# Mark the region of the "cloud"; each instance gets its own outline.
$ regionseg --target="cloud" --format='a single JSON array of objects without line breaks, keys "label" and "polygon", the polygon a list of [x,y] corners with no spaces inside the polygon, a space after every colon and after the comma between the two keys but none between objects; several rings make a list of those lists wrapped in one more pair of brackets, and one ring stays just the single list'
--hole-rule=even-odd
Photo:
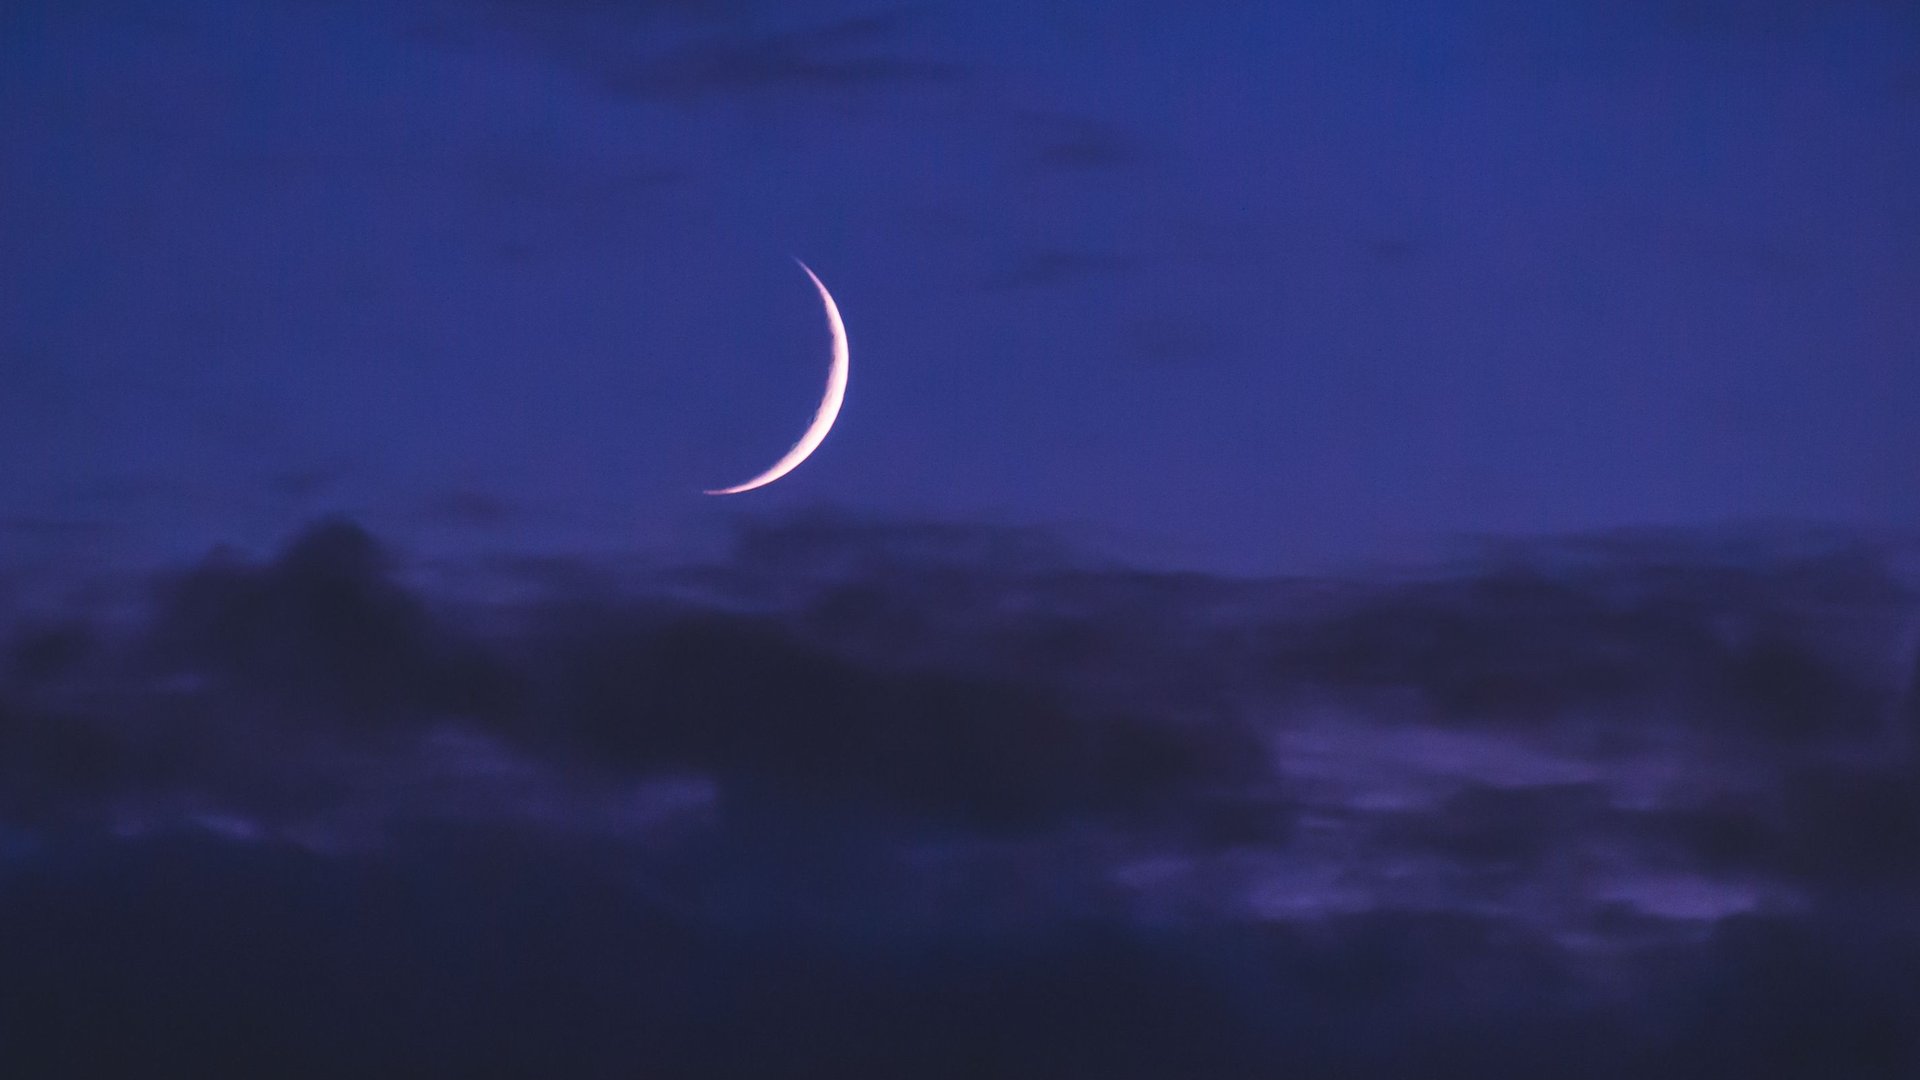
[{"label": "cloud", "polygon": [[1106,252],[1052,249],[1021,254],[1008,260],[1004,266],[986,281],[987,287],[995,289],[1017,289],[1047,287],[1092,277],[1102,277],[1130,268],[1132,259]]},{"label": "cloud", "polygon": [[1226,770],[1234,751],[1230,738],[1170,729],[1121,717],[1090,716],[1038,689],[943,673],[872,671],[804,644],[776,624],[710,615],[639,621],[617,615],[565,627],[533,648],[547,658],[535,680],[552,693],[538,713],[588,752],[636,768],[688,768],[715,773],[756,794],[989,829],[1028,828],[1084,815],[1140,814]]},{"label": "cloud", "polygon": [[19,516],[0,518],[0,531],[29,539],[57,540],[95,537],[115,531],[116,526],[105,521],[95,519]]},{"label": "cloud", "polygon": [[[637,601],[577,604],[559,599],[506,615],[504,629],[477,634],[402,585],[383,546],[350,520],[315,524],[266,563],[223,552],[156,584],[149,618],[134,634],[105,645],[84,624],[20,629],[14,645],[13,687],[26,702],[61,698],[63,681],[89,680],[121,688],[123,716],[73,718],[74,729],[128,738],[157,708],[176,715],[170,735],[203,749],[233,737],[227,727],[251,710],[260,724],[287,725],[289,759],[309,749],[306,739],[418,738],[444,724],[463,725],[545,762],[576,761],[634,776],[692,772],[717,777],[738,800],[781,800],[836,814],[855,812],[992,832],[1124,819],[1142,824],[1205,799],[1204,788],[1232,783],[1252,749],[1236,731],[1124,715],[1045,685],[987,673],[875,664],[805,639],[803,629],[764,615]],[[742,565],[754,566],[759,543],[751,529],[742,541]],[[76,674],[80,659],[97,654],[102,667]],[[276,775],[286,762],[263,759],[259,770]],[[246,765],[218,752],[223,767]]]},{"label": "cloud", "polygon": [[485,672],[441,634],[422,604],[392,579],[384,550],[361,527],[342,519],[319,524],[298,537],[270,564],[257,567],[237,558],[216,556],[161,587],[154,620],[143,649],[160,675],[218,679],[239,689],[330,707],[341,719],[373,721],[403,712],[443,710],[464,714],[487,709]]},{"label": "cloud", "polygon": [[1383,590],[1328,619],[1276,632],[1271,664],[1277,683],[1413,692],[1439,716],[1470,723],[1518,722],[1545,714],[1601,709],[1615,715],[1635,704],[1673,706],[1671,716],[1656,708],[1642,712],[1649,722],[1723,725],[1739,736],[1789,741],[1863,737],[1881,723],[1898,689],[1856,670],[1860,656],[1840,656],[1817,638],[1831,628],[1801,600],[1808,589],[1835,596],[1873,588],[1890,601],[1902,594],[1899,585],[1849,559],[1790,559],[1757,571],[1704,561],[1673,565],[1611,565],[1564,575],[1523,567],[1499,568],[1447,581]]},{"label": "cloud", "polygon": [[966,578],[991,580],[1005,574],[1061,570],[1071,565],[1072,551],[1045,531],[1029,528],[989,528],[949,522],[877,520],[830,510],[816,510],[786,517],[744,519],[734,529],[733,569],[754,573],[800,574],[808,580],[845,582],[874,576],[944,568]]},{"label": "cloud", "polygon": [[1738,40],[1774,38],[1808,33],[1827,20],[1863,15],[1906,19],[1901,6],[1878,0],[1763,0],[1757,3],[1735,4],[1720,0],[1684,0],[1654,6],[1653,11],[1664,27],[1682,34],[1717,40]]},{"label": "cloud", "polygon": [[278,497],[295,501],[302,501],[316,498],[324,495],[338,486],[343,478],[343,470],[337,467],[310,467],[277,471],[266,477],[267,489]]},{"label": "cloud", "polygon": [[422,515],[426,520],[456,526],[487,528],[501,527],[523,516],[522,509],[509,500],[483,491],[463,488],[449,491],[429,500]]},{"label": "cloud", "polygon": [[1139,140],[1119,125],[1091,117],[1052,114],[1024,113],[1020,117],[1025,127],[1031,129],[1030,143],[1033,164],[1041,169],[1074,172],[1113,170],[1141,163],[1147,155]]},{"label": "cloud", "polygon": [[98,643],[94,629],[84,620],[61,619],[56,621],[32,623],[17,628],[8,655],[7,674],[20,685],[31,686],[69,675],[96,651]]},{"label": "cloud", "polygon": [[1572,841],[1604,828],[1615,814],[1606,789],[1592,782],[1554,785],[1500,786],[1482,784],[1466,786],[1436,806],[1392,815],[1383,832],[1388,841],[1421,852],[1438,854],[1451,862],[1514,872],[1535,869]]},{"label": "cloud", "polygon": [[[13,933],[0,940],[0,994],[13,1021],[8,1057],[28,1069],[254,1071],[321,1076],[429,1061],[429,1075],[611,1074],[634,1068],[675,1077],[739,1076],[776,1066],[797,1075],[1050,1077],[1084,1067],[1102,1076],[1223,1078],[1284,1072],[1361,1077],[1562,1075],[1583,1078],[1692,1075],[1897,1077],[1914,1062],[1912,948],[1864,939],[1836,925],[1736,919],[1689,953],[1616,962],[1613,976],[1633,990],[1589,982],[1548,944],[1488,919],[1456,914],[1381,914],[1295,927],[1133,930],[1098,922],[1028,933],[925,935],[874,943],[856,933],[800,935],[791,927],[729,930],[664,911],[622,876],[528,845],[477,853],[416,849],[404,860],[327,859],[200,840],[74,852],[57,872],[9,882],[0,909]],[[209,1039],[199,1020],[222,1016],[246,1037]],[[116,1039],[88,1037],[99,1023],[113,1024]]]},{"label": "cloud", "polygon": [[[1509,545],[1435,574],[1388,580],[1248,581],[1149,571],[1091,560],[1045,532],[819,514],[741,521],[734,550],[711,564],[633,580],[586,563],[461,592],[418,584],[408,563],[349,519],[320,520],[264,559],[226,551],[155,580],[135,606],[15,619],[0,641],[0,924],[0,1053],[11,1062],[245,1070],[290,1057],[327,1076],[432,1059],[449,1071],[731,1076],[766,1063],[831,1075],[1265,1075],[1646,1075],[1649,1060],[1690,1076],[1731,1061],[1742,1076],[1799,1075],[1815,1060],[1857,1076],[1896,1076],[1920,1059],[1907,971],[1920,952],[1906,915],[1920,892],[1911,597],[1868,548],[1674,535]],[[186,1039],[217,1015],[248,1039]],[[82,1041],[81,1015],[127,1037]]]},{"label": "cloud", "polygon": [[616,96],[693,103],[724,96],[792,91],[861,91],[954,83],[965,79],[967,70],[955,64],[886,50],[880,47],[909,28],[912,13],[892,12],[844,19],[797,29],[711,35],[644,60],[624,59],[605,63],[598,80],[602,88]]}]

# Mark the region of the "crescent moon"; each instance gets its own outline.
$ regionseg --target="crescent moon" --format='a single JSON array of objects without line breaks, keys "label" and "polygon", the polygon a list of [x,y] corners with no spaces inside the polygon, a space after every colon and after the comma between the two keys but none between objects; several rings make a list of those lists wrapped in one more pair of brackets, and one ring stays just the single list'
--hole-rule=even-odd
[{"label": "crescent moon", "polygon": [[833,426],[844,400],[849,370],[849,345],[842,318],[834,299],[816,274],[803,262],[796,258],[796,262],[815,286],[823,303],[832,340],[832,360],[825,393],[812,422],[802,436],[782,458],[758,476],[732,487],[704,490],[707,495],[727,495],[745,492],[767,485],[783,477],[804,462],[822,443]]}]

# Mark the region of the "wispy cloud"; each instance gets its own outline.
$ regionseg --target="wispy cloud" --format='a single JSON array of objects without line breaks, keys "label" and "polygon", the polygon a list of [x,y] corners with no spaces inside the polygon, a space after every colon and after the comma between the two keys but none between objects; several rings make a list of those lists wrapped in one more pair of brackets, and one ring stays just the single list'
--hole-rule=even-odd
[{"label": "wispy cloud", "polygon": [[709,32],[662,52],[624,54],[598,47],[584,58],[598,88],[616,96],[690,104],[733,96],[798,91],[852,92],[956,83],[969,75],[963,66],[924,55],[898,42],[911,29],[916,13],[901,11],[855,17],[793,29]]},{"label": "wispy cloud", "polygon": [[1132,267],[1132,260],[1122,255],[1102,251],[1059,249],[1026,252],[1009,259],[985,280],[986,287],[993,289],[1020,289],[1052,286],[1091,277],[1101,277],[1121,272]]},{"label": "wispy cloud", "polygon": [[1060,114],[1024,113],[1021,118],[1029,129],[1033,164],[1042,169],[1072,172],[1089,172],[1111,170],[1138,164],[1147,158],[1147,152],[1140,140],[1115,123],[1091,117]]}]

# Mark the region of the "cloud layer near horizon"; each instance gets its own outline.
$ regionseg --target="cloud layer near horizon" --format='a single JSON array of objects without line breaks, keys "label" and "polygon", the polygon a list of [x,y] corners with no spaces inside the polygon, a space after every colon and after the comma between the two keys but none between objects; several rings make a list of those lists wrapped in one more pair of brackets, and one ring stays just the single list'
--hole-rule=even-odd
[{"label": "cloud layer near horizon", "polygon": [[[259,1068],[298,1059],[320,1076],[431,1060],[434,1074],[711,1076],[782,1075],[1245,1076],[1285,1068],[1346,1075],[1901,1075],[1915,1063],[1912,902],[1920,896],[1920,771],[1914,602],[1882,550],[1857,542],[1686,536],[1603,537],[1515,547],[1440,572],[1391,580],[1231,580],[1094,565],[1036,533],[805,516],[744,524],[729,561],[624,581],[592,565],[499,567],[483,588],[435,589],[351,520],[319,521],[266,560],[226,552],[155,580],[111,614],[45,609],[11,619],[0,705],[0,1060],[121,1071],[135,1062]],[[123,1024],[124,1040],[86,1040],[81,1015]],[[190,1032],[217,1021],[244,1035],[209,1041]]]}]

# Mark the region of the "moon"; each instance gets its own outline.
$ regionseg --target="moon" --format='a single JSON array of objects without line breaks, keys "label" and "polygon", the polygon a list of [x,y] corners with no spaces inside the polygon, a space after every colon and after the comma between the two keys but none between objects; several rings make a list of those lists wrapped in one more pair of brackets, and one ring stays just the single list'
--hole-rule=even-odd
[{"label": "moon", "polygon": [[728,495],[741,493],[765,486],[783,477],[803,463],[823,442],[840,412],[846,391],[849,367],[849,347],[844,325],[836,303],[828,290],[811,268],[796,258],[796,262],[815,286],[823,303],[832,340],[832,360],[825,393],[811,424],[787,453],[764,472],[740,484],[728,488],[704,490],[707,495]]}]

